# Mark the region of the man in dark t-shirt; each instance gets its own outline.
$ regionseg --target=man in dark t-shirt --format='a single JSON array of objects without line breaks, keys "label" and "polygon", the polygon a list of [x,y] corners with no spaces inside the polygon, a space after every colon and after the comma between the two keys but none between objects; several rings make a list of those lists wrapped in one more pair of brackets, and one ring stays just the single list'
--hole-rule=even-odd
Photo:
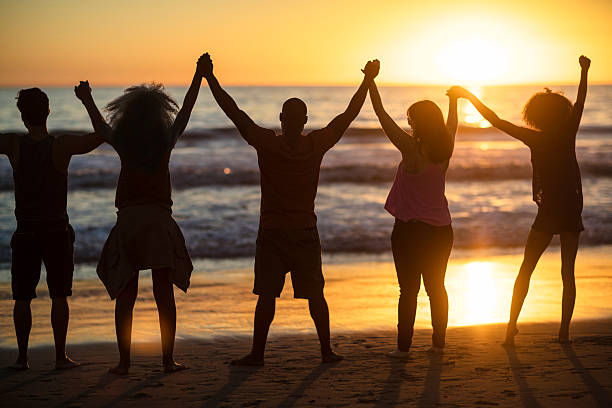
[{"label": "man in dark t-shirt", "polygon": [[[52,136],[48,133],[46,123],[49,112],[49,101],[47,95],[37,87],[19,91],[17,105],[28,133],[24,134],[0,134],[0,154],[7,155],[13,170],[15,193],[15,213],[17,225],[10,244],[12,250],[11,279],[13,297],[15,301],[13,314],[19,353],[17,360],[10,368],[21,370],[29,368],[28,344],[32,321],[30,303],[36,296],[36,288],[40,278],[41,262],[45,263],[47,285],[52,302],[51,317],[56,353],[56,369],[73,368],[79,366],[66,355],[65,346],[69,317],[67,297],[71,296],[74,265],[74,231],[70,225],[66,208],[68,168],[72,156],[90,152],[103,143],[103,138],[94,133],[85,135],[69,134]],[[82,98],[83,93],[90,92],[88,84],[84,82],[75,88],[76,97]]]},{"label": "man in dark t-shirt", "polygon": [[316,327],[321,346],[322,362],[327,363],[339,361],[343,358],[333,352],[330,345],[329,310],[323,294],[324,280],[321,267],[321,247],[317,229],[317,219],[314,209],[321,162],[325,152],[335,145],[358,114],[364,102],[369,85],[378,73],[379,66],[378,61],[369,61],[363,70],[364,79],[344,112],[332,120],[325,128],[302,135],[307,119],[307,109],[304,102],[296,98],[288,99],[283,105],[280,115],[282,134],[277,136],[273,130],[260,127],[244,112],[240,110],[234,101],[221,87],[214,75],[212,62],[209,58],[207,69],[204,75],[219,106],[235,125],[244,139],[257,150],[261,189],[260,223],[256,246],[254,294],[259,295],[254,321],[253,350],[243,358],[232,361],[233,365],[263,365],[265,345],[269,328],[274,316],[276,299],[282,291],[286,273],[291,272],[294,297],[308,299],[310,312]]}]

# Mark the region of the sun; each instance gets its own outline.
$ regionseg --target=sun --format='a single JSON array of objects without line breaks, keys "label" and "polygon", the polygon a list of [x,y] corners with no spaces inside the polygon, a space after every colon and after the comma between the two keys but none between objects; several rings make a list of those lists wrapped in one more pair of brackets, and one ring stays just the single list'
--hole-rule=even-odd
[{"label": "sun", "polygon": [[443,74],[450,79],[455,82],[467,85],[479,85],[496,82],[503,80],[507,73],[507,59],[506,55],[500,47],[494,41],[488,41],[486,37],[482,36],[463,36],[459,35],[437,51],[437,62]]}]

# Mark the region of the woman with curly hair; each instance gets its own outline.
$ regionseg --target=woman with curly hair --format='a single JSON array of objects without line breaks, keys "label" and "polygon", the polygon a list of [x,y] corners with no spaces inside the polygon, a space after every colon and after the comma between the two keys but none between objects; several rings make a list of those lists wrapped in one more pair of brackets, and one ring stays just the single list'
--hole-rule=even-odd
[{"label": "woman with curly hair", "polygon": [[561,272],[563,283],[562,314],[558,340],[563,343],[569,342],[569,328],[575,302],[576,292],[574,272],[575,259],[578,248],[580,231],[584,230],[581,217],[583,202],[580,172],[575,152],[575,140],[584,107],[587,89],[587,77],[590,61],[586,56],[580,56],[579,61],[581,68],[581,77],[576,101],[573,105],[566,97],[549,89],[532,96],[526,104],[523,113],[523,118],[528,127],[521,127],[501,119],[468,91],[460,87],[453,87],[451,91],[470,101],[486,120],[495,127],[525,143],[531,149],[531,160],[533,168],[533,199],[538,206],[538,212],[527,239],[523,261],[514,285],[510,314],[504,345],[514,347],[514,338],[518,331],[516,326],[519,315],[528,291],[531,276],[540,257],[551,241],[553,235],[559,234],[561,246]]},{"label": "woman with curly hair", "polygon": [[169,168],[169,161],[172,149],[185,128],[198,95],[202,79],[201,56],[192,83],[186,95],[182,109],[174,116],[178,109],[176,102],[166,94],[162,85],[156,84],[134,86],[125,90],[123,95],[110,102],[105,109],[109,112],[109,125],[105,121],[95,105],[88,82],[81,82],[78,93],[89,115],[96,133],[103,134],[107,142],[112,145],[122,161],[116,194],[115,204],[118,210],[117,221],[104,246],[97,268],[97,272],[112,299],[116,299],[115,314],[116,332],[120,357],[120,363],[109,371],[115,374],[124,375],[129,371],[132,322],[132,313],[137,295],[139,270],[152,269],[153,291],[159,314],[164,372],[183,370],[185,366],[174,361],[173,354],[176,326],[176,311],[173,288],[173,283],[185,292],[188,287],[193,267],[181,231],[172,216],[171,182]]}]

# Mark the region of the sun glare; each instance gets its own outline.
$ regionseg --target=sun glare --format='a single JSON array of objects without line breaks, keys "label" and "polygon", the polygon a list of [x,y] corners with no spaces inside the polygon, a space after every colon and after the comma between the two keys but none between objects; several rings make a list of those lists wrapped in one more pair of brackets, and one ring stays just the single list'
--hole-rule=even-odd
[{"label": "sun glare", "polygon": [[494,264],[490,262],[470,262],[464,265],[463,270],[465,282],[465,287],[464,297],[462,304],[464,309],[460,319],[460,325],[482,324],[495,322],[499,320],[497,314],[499,295],[493,271]]},{"label": "sun glare", "polygon": [[462,36],[460,35],[450,41],[446,46],[439,50],[438,57],[438,62],[443,72],[447,77],[464,84],[479,84],[495,82],[503,78],[507,73],[507,63],[506,56],[501,48],[494,42],[481,37]]},{"label": "sun glare", "polygon": [[[477,110],[472,104],[465,100],[461,100],[459,103],[459,118],[461,121],[469,126],[476,127],[485,128],[490,126],[489,122],[484,119]],[[479,98],[482,98],[482,87],[468,87],[471,92]]]}]

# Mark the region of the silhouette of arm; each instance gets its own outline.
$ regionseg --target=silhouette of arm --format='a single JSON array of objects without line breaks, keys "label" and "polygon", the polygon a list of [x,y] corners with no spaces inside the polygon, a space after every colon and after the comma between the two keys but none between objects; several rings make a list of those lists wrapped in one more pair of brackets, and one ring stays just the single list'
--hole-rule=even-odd
[{"label": "silhouette of arm", "polygon": [[368,62],[362,72],[364,73],[364,77],[358,89],[351,99],[347,108],[344,112],[334,118],[325,128],[331,130],[331,139],[324,144],[329,148],[339,141],[339,140],[348,128],[351,123],[358,115],[363,105],[369,88],[374,79],[377,75],[379,70],[379,60],[369,61]]},{"label": "silhouette of arm", "polygon": [[173,137],[173,146],[177,140],[183,133],[188,123],[192,111],[198,96],[202,80],[204,70],[203,66],[203,62],[207,55],[208,54],[203,54],[198,60],[195,73],[190,86],[183,101],[183,104],[174,121],[171,130]]},{"label": "silhouette of arm", "polygon": [[10,133],[12,134],[0,134],[0,154],[8,155],[7,156],[12,165],[14,165],[16,156],[18,139],[18,135]]},{"label": "silhouette of arm", "polygon": [[238,106],[231,96],[223,89],[214,74],[212,61],[206,53],[207,58],[203,62],[203,76],[207,81],[212,94],[216,102],[226,115],[234,124],[243,138],[251,145],[255,145],[257,141],[256,133],[252,130],[260,130],[274,135],[273,131],[259,127],[255,123],[244,111],[240,110]]},{"label": "silhouette of arm", "polygon": [[527,143],[529,141],[536,137],[538,133],[537,131],[527,128],[515,125],[508,121],[499,118],[497,114],[481,102],[477,97],[467,90],[461,87],[454,86],[448,91],[453,94],[468,99],[484,118],[491,123],[491,125],[513,137]]},{"label": "silhouette of arm", "polygon": [[587,92],[588,72],[590,66],[591,60],[584,56],[579,57],[579,61],[581,68],[581,77],[578,89],[577,97],[572,110],[571,117],[570,121],[571,121],[570,125],[574,135],[577,132],[583,111]]},{"label": "silhouette of arm", "polygon": [[457,103],[458,98],[456,96],[447,93],[449,100],[449,108],[446,125],[450,138],[451,136],[452,146],[451,151],[454,151],[455,139],[458,124]]},{"label": "silhouette of arm", "polygon": [[376,84],[373,80],[369,88],[371,101],[375,112],[385,133],[394,146],[403,152],[408,149],[410,137],[391,117],[385,110]]},{"label": "silhouette of arm", "polygon": [[104,138],[97,133],[83,134],[85,135],[68,134],[58,137],[57,142],[63,154],[67,156],[85,154],[92,151],[103,143],[104,143]]},{"label": "silhouette of arm", "polygon": [[111,128],[104,119],[94,101],[88,81],[81,81],[79,85],[74,87],[75,94],[77,97],[83,104],[86,109],[91,121],[93,127],[96,134],[102,137],[106,141],[110,143]]}]

